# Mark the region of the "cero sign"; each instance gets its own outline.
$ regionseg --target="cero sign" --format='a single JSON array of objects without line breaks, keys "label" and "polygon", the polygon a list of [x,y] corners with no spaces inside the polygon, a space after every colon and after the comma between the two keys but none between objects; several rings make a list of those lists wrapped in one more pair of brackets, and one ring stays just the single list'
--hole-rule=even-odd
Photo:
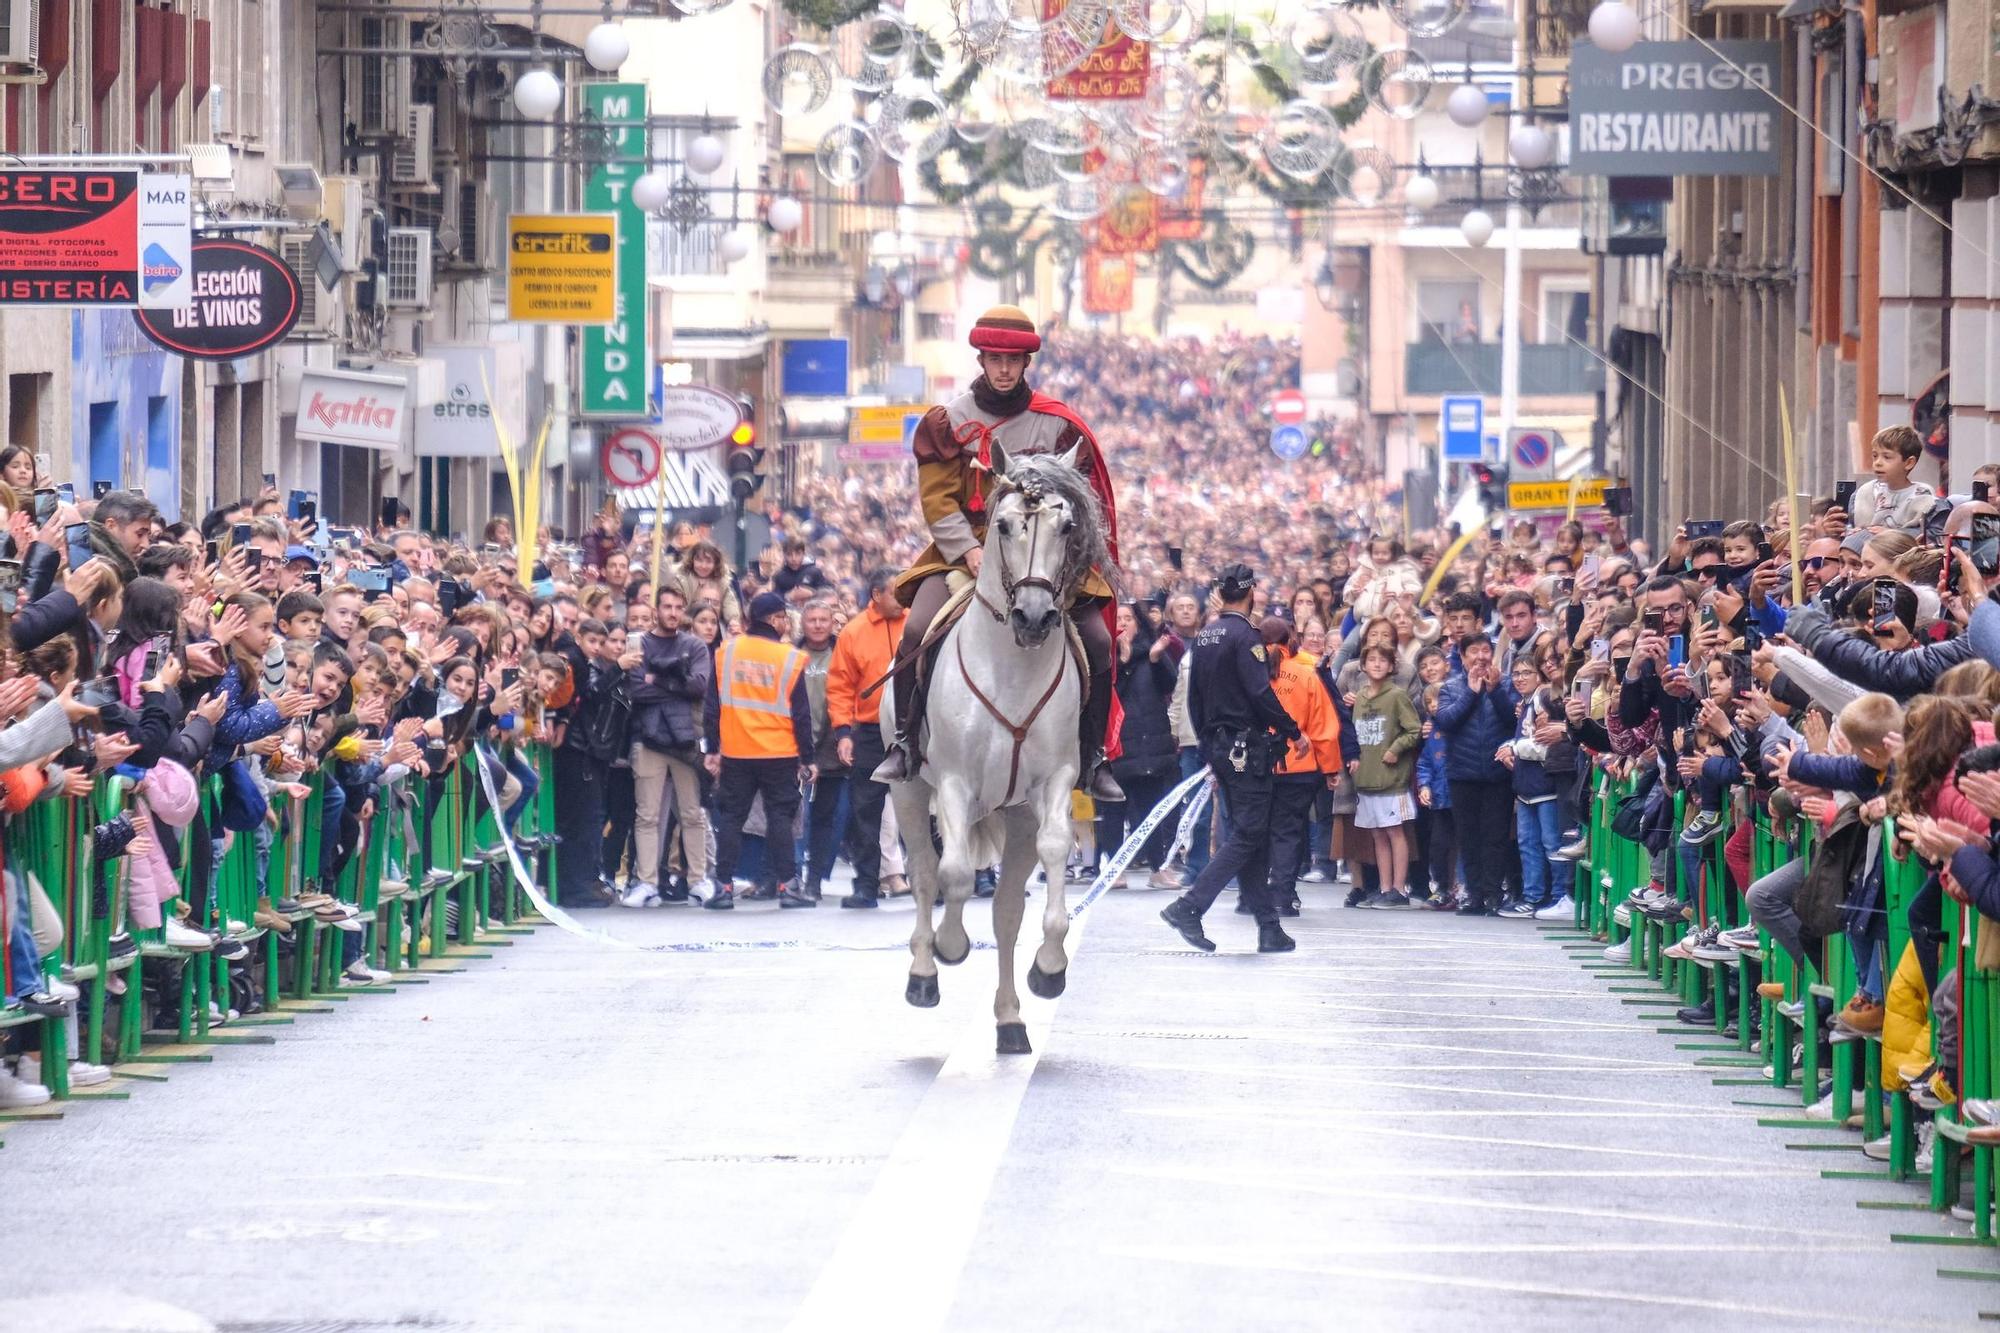
[{"label": "cero sign", "polygon": [[689,452],[717,445],[728,439],[742,420],[742,411],[736,399],[726,393],[707,385],[681,385],[662,387],[658,419],[653,432],[667,451]]},{"label": "cero sign", "polygon": [[297,322],[301,306],[301,290],[295,274],[276,254],[257,246],[234,240],[201,240],[193,245],[194,275],[191,303],[183,308],[135,311],[135,317],[142,331],[156,344],[187,357],[209,360],[229,360],[253,354],[282,340]]}]

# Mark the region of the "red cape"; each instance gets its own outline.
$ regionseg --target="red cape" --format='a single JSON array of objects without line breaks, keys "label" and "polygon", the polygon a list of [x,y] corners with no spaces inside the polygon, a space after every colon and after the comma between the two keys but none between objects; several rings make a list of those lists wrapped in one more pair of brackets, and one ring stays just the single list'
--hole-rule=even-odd
[{"label": "red cape", "polygon": [[[1088,444],[1088,473],[1093,491],[1099,499],[1106,525],[1106,545],[1113,562],[1119,561],[1115,498],[1103,452],[1089,426],[1070,408],[1060,401],[1035,391],[1032,396],[1028,410],[1058,417],[1076,427]],[[1107,760],[1122,756],[1122,703],[1113,693],[1105,746]],[[1104,607],[1104,618],[1115,645],[1117,632],[1116,601]],[[1117,661],[1115,652],[1112,658],[1112,675],[1115,682]]]}]

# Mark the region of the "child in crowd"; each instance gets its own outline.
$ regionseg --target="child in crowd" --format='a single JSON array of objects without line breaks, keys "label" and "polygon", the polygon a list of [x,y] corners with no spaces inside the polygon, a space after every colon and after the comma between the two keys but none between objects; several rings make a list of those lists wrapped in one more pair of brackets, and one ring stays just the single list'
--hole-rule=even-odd
[{"label": "child in crowd", "polygon": [[1420,651],[1417,662],[1421,688],[1416,701],[1423,735],[1416,766],[1418,842],[1429,883],[1429,906],[1447,911],[1455,906],[1458,863],[1458,844],[1446,768],[1448,749],[1444,735],[1434,725],[1439,690],[1451,672],[1446,649],[1433,645]]},{"label": "child in crowd", "polygon": [[1880,431],[1871,442],[1872,479],[1859,484],[1853,495],[1850,523],[1873,532],[1921,529],[1936,499],[1935,491],[1925,483],[1912,480],[1911,474],[1924,453],[1921,438],[1912,427],[1900,424]]},{"label": "child in crowd", "polygon": [[1409,694],[1391,679],[1398,666],[1396,649],[1375,642],[1363,650],[1362,665],[1366,679],[1354,695],[1353,722],[1359,753],[1353,772],[1357,795],[1355,825],[1371,834],[1381,886],[1374,896],[1360,905],[1387,910],[1411,907],[1409,852],[1404,826],[1417,818],[1409,791],[1424,728]]},{"label": "child in crowd", "polygon": [[1512,773],[1521,875],[1521,898],[1503,906],[1497,914],[1511,919],[1564,919],[1572,913],[1567,893],[1560,889],[1550,859],[1562,844],[1556,788],[1546,766],[1549,745],[1568,732],[1561,705],[1544,686],[1536,660],[1524,654],[1512,664],[1511,682],[1521,701],[1515,739],[1501,746],[1496,756]]}]

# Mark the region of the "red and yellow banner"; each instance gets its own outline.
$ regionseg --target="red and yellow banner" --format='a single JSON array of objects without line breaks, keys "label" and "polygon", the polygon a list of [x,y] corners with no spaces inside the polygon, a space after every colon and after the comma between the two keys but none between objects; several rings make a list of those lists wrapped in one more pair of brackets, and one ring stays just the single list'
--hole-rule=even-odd
[{"label": "red and yellow banner", "polygon": [[1083,301],[1086,312],[1095,315],[1126,313],[1133,309],[1136,261],[1130,254],[1109,255],[1092,248],[1084,253],[1084,286]]},{"label": "red and yellow banner", "polygon": [[1188,241],[1199,239],[1205,226],[1201,214],[1208,160],[1203,157],[1191,157],[1187,163],[1188,178],[1179,199],[1173,202],[1164,202],[1158,207],[1157,236],[1161,240]]},{"label": "red and yellow banner", "polygon": [[[1076,69],[1049,82],[1046,95],[1053,100],[1135,100],[1144,96],[1150,70],[1150,45],[1131,38],[1108,19],[1103,40]],[[1068,0],[1041,0],[1044,22],[1059,18]]]}]

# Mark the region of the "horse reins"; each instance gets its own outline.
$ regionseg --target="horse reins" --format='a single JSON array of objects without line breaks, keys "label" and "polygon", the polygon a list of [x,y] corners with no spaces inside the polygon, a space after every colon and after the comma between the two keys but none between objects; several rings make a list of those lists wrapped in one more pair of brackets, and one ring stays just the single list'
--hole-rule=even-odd
[{"label": "horse reins", "polygon": [[1058,668],[1049,685],[1022,723],[1015,725],[980,688],[970,674],[963,659],[962,640],[954,637],[953,643],[957,662],[962,678],[975,697],[1011,736],[1008,786],[1001,806],[1009,805],[1016,790],[1021,755],[1025,740],[1041,713],[1050,702],[1066,675],[1070,654],[1066,651],[1058,654]]}]

